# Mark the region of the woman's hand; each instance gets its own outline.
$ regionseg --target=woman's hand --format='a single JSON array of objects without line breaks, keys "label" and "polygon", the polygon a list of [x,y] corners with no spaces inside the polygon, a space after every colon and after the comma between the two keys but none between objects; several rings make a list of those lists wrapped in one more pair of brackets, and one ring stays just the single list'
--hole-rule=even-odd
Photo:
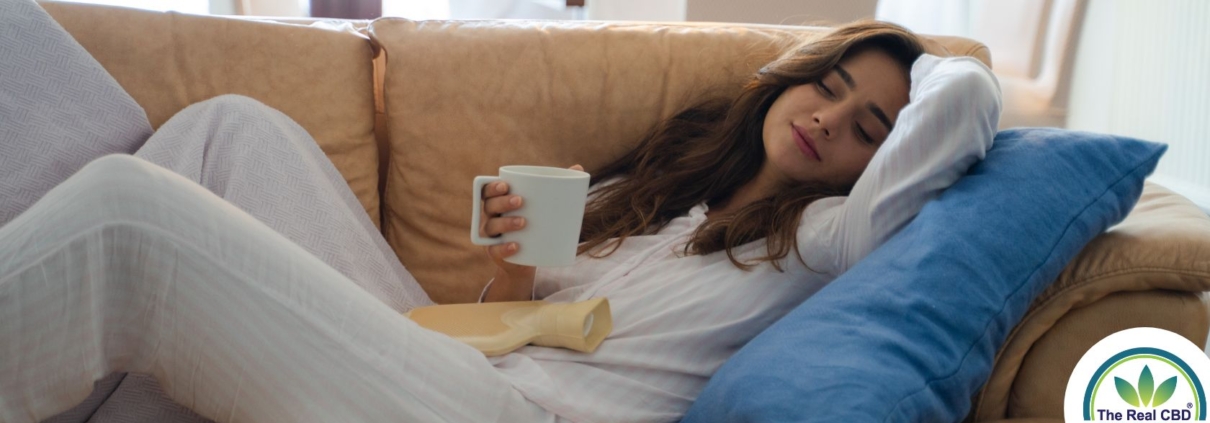
[{"label": "woman's hand", "polygon": [[[516,254],[524,247],[515,242],[508,242],[486,247],[486,251],[497,267],[496,276],[484,299],[485,302],[498,301],[530,301],[535,273],[535,267],[510,263],[503,260]],[[497,237],[503,234],[523,229],[527,224],[524,218],[519,216],[502,216],[503,214],[517,210],[524,206],[524,198],[509,194],[509,187],[506,182],[500,181],[483,186],[483,213],[487,218],[480,230],[480,236],[489,237]],[[583,171],[583,166],[575,165],[569,169]]]}]

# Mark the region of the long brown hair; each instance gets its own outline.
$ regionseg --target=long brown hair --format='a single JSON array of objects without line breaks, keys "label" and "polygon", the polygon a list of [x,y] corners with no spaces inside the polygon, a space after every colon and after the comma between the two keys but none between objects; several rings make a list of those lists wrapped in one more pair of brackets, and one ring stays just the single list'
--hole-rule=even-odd
[{"label": "long brown hair", "polygon": [[[643,139],[637,148],[598,171],[592,183],[622,175],[622,179],[599,189],[588,204],[581,231],[580,254],[603,248],[590,254],[599,258],[613,253],[627,237],[657,232],[672,220],[703,201],[716,205],[756,176],[765,159],[762,135],[764,118],[773,102],[789,87],[816,82],[851,53],[867,48],[882,49],[903,66],[905,78],[913,62],[925,51],[921,41],[912,32],[893,24],[866,20],[843,25],[814,40],[800,44],[759,70],[733,100],[717,98],[703,101],[657,124]],[[698,227],[683,253],[703,255],[725,250],[733,265],[745,270],[757,263],[768,260],[780,271],[779,261],[793,248],[802,261],[796,237],[801,212],[814,200],[835,195],[847,195],[853,186],[832,186],[805,184],[747,205],[727,217],[713,218]],[[739,262],[732,248],[766,237],[767,254],[752,263]]]}]

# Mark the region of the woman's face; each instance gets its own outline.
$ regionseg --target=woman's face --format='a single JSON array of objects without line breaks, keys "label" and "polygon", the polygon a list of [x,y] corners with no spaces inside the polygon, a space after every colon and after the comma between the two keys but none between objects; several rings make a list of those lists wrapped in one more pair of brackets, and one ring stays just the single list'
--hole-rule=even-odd
[{"label": "woman's face", "polygon": [[803,182],[819,182],[837,186],[850,186],[856,182],[878,148],[888,137],[900,111],[909,101],[909,84],[901,66],[881,50],[871,48],[856,52],[842,61],[818,82],[790,87],[777,98],[768,111],[763,126],[763,140],[766,157],[764,172],[773,172],[780,183],[789,186]]}]

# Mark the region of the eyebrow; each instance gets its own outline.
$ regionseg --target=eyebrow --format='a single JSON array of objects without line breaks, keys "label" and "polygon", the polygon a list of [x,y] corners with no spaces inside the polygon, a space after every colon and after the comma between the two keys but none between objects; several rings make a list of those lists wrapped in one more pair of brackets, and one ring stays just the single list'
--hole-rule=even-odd
[{"label": "eyebrow", "polygon": [[[867,107],[871,112],[887,129],[889,131],[893,130],[893,124],[883,110],[877,105],[872,102],[868,102]],[[834,69],[847,86],[851,90],[856,88],[856,84],[851,75],[839,65],[836,65]]]}]

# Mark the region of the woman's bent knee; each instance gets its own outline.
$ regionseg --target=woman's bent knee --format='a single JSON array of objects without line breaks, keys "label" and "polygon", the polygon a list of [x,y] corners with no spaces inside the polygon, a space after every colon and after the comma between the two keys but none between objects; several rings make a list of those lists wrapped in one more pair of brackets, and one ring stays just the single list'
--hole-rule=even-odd
[{"label": "woman's bent knee", "polygon": [[191,105],[174,117],[165,127],[171,125],[200,125],[205,128],[206,136],[194,138],[190,141],[203,141],[207,146],[206,151],[225,151],[228,145],[237,151],[228,154],[244,155],[255,154],[260,151],[276,154],[283,144],[290,148],[298,148],[297,142],[305,141],[314,144],[304,129],[285,114],[259,101],[242,95],[225,94]]},{"label": "woman's bent knee", "polygon": [[133,218],[132,214],[143,215],[168,203],[177,204],[187,201],[205,189],[172,172],[140,158],[128,155],[114,154],[95,159],[55,189],[65,192],[56,196],[63,206],[82,214],[82,218],[108,220]]},{"label": "woman's bent knee", "polygon": [[94,189],[103,190],[128,181],[145,179],[158,172],[161,168],[145,160],[127,154],[112,154],[97,158],[88,163],[75,174],[63,182],[63,184],[75,184],[88,186]]},{"label": "woman's bent knee", "polygon": [[169,171],[146,160],[127,154],[110,154],[95,159],[88,163],[79,171],[65,182],[76,180],[80,182],[98,186],[102,188],[116,182],[144,179]]},{"label": "woman's bent knee", "polygon": [[229,119],[250,118],[254,119],[279,114],[277,110],[255,99],[246,96],[235,94],[224,94],[193,104],[180,113],[194,112]]}]

